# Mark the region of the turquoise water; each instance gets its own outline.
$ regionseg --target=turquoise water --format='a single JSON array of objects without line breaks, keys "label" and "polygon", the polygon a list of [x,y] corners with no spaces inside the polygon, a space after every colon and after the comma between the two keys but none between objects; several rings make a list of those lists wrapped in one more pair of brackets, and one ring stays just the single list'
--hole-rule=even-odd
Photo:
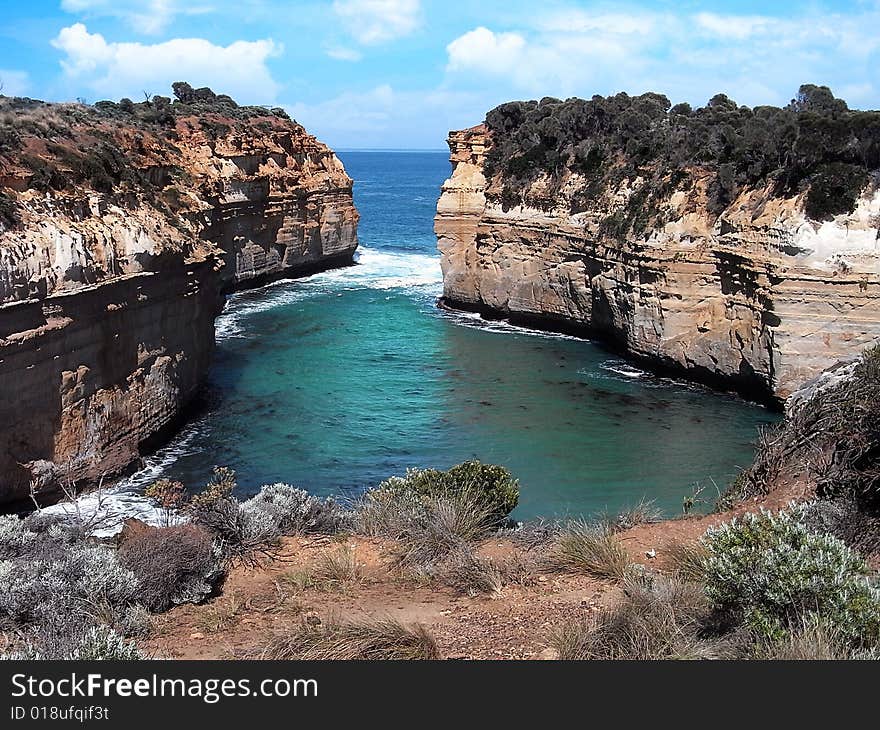
[{"label": "turquoise water", "polygon": [[409,467],[446,467],[471,457],[506,465],[522,482],[520,517],[591,514],[619,509],[648,496],[673,513],[698,481],[706,485],[709,496],[750,461],[757,425],[776,420],[772,413],[736,398],[648,375],[587,341],[538,333],[438,310],[434,304],[443,287],[431,224],[439,186],[450,171],[446,153],[340,152],[340,156],[355,181],[355,201],[361,213],[359,265],[234,295],[218,322],[218,349],[210,380],[208,407],[130,483],[141,484],[160,475],[182,480],[192,488],[205,483],[214,464],[234,467],[244,494],[276,480],[292,483],[322,495],[357,492]]}]

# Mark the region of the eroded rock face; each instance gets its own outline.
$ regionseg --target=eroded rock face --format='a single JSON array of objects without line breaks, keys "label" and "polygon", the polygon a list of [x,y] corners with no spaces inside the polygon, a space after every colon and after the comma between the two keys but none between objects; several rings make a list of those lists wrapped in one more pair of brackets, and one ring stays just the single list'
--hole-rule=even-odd
[{"label": "eroded rock face", "polygon": [[601,335],[634,357],[721,385],[779,400],[838,360],[849,359],[880,337],[880,191],[869,185],[852,213],[822,223],[806,219],[800,197],[775,198],[766,190],[744,190],[718,217],[707,212],[705,185],[671,192],[664,201],[666,223],[639,236],[612,237],[603,224],[640,183],[630,180],[584,205],[573,206],[565,191],[585,189],[583,177],[569,170],[549,206],[531,207],[527,201],[545,199],[546,179],[534,181],[518,205],[503,204],[501,175],[487,182],[482,167],[492,138],[485,125],[449,134],[453,173],[443,186],[435,221],[444,279],[444,301],[450,305],[550,326],[561,326]]},{"label": "eroded rock face", "polygon": [[[122,173],[113,190],[97,191],[87,180],[69,179],[67,184],[37,185],[40,163],[71,176],[57,140],[25,135],[15,154],[0,155],[0,193],[14,205],[15,226],[0,214],[0,503],[27,498],[32,485],[48,494],[62,482],[91,483],[120,473],[173,426],[204,383],[214,344],[214,320],[222,304],[221,292],[350,262],[357,245],[357,213],[352,202],[352,182],[335,154],[294,122],[268,113],[243,120],[177,115],[171,128],[139,125],[93,115],[70,124],[60,139],[74,151],[101,144],[137,174]],[[43,105],[38,114],[64,116],[63,107]]]}]

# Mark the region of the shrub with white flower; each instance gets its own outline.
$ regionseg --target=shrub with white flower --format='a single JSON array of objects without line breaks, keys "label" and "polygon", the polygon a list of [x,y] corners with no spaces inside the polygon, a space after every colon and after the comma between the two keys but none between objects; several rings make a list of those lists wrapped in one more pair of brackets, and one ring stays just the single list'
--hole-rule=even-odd
[{"label": "shrub with white flower", "polygon": [[758,514],[750,514],[710,529],[702,539],[708,553],[705,559],[707,596],[719,611],[740,615],[751,629],[767,639],[778,639],[795,624],[802,623],[805,617],[815,617],[829,623],[850,643],[870,646],[880,640],[880,591],[869,581],[867,565],[860,556],[833,536],[812,532],[798,520],[797,509],[774,514],[763,510]]}]

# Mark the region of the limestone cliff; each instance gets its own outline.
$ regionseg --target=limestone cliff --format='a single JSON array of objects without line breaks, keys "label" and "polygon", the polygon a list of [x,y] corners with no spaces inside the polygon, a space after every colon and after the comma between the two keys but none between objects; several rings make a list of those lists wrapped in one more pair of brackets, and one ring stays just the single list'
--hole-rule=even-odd
[{"label": "limestone cliff", "polygon": [[513,174],[529,160],[530,151],[499,166],[498,155],[490,159],[500,131],[483,125],[449,134],[453,174],[443,185],[435,222],[444,280],[444,300],[448,305],[550,327],[563,327],[602,337],[635,358],[725,387],[780,400],[836,361],[851,358],[880,337],[880,189],[869,175],[856,189],[851,210],[815,220],[805,212],[809,187],[782,191],[777,178],[730,185],[726,196],[718,194],[718,172],[696,164],[677,169],[630,165],[598,180],[600,162],[616,154],[608,149],[575,148],[584,164],[567,164],[558,149],[544,143],[549,164],[532,167],[524,177]]},{"label": "limestone cliff", "polygon": [[222,305],[221,292],[350,262],[357,244],[358,215],[352,202],[352,183],[335,154],[280,111],[241,106],[206,89],[187,104],[159,97],[141,104],[100,102],[95,108],[0,97],[0,342],[0,503],[26,497],[31,484],[48,491],[61,481],[90,482],[119,473],[172,428],[205,379],[214,343],[214,318]]}]

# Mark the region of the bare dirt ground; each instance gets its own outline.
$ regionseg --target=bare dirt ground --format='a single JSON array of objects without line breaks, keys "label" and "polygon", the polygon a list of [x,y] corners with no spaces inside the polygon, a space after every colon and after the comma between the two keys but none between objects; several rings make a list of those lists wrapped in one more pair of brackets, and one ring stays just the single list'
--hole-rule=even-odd
[{"label": "bare dirt ground", "polygon": [[[555,654],[546,641],[553,628],[570,619],[590,614],[613,599],[616,589],[612,583],[585,576],[543,571],[533,567],[499,592],[471,597],[449,588],[403,577],[393,568],[393,542],[347,535],[336,537],[285,538],[276,559],[263,559],[256,565],[234,567],[217,596],[201,606],[180,606],[154,618],[155,633],[143,644],[148,651],[159,657],[187,659],[257,658],[272,634],[305,622],[352,621],[389,617],[429,627],[445,659],[553,659]],[[750,501],[729,512],[641,525],[618,534],[633,561],[661,570],[667,567],[667,552],[670,544],[694,542],[710,526],[757,508],[777,509],[808,494],[802,483],[781,486],[768,497]],[[352,551],[360,573],[356,579],[311,581],[307,578],[326,557]],[[529,559],[529,552],[507,539],[495,538],[480,545],[481,556],[498,560]]]}]

